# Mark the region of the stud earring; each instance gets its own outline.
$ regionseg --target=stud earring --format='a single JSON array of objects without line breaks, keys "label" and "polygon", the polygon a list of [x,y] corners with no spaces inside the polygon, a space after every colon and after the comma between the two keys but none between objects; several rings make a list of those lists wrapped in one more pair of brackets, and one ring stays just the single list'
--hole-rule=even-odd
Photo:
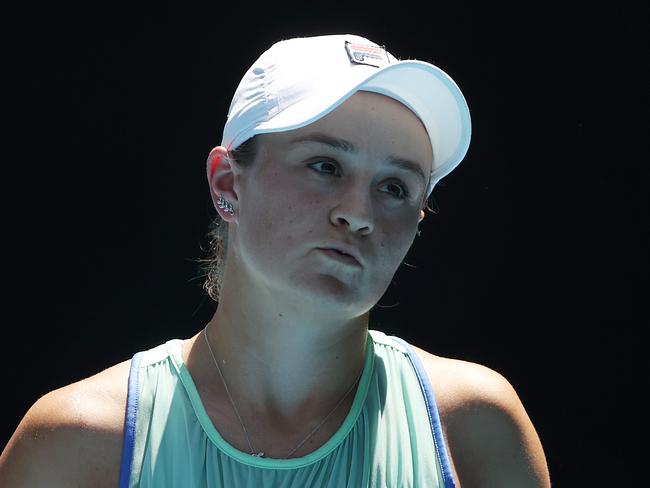
[{"label": "stud earring", "polygon": [[225,200],[221,194],[218,194],[218,198],[217,205],[227,213],[232,214],[234,214],[234,209],[232,204],[226,200]]}]

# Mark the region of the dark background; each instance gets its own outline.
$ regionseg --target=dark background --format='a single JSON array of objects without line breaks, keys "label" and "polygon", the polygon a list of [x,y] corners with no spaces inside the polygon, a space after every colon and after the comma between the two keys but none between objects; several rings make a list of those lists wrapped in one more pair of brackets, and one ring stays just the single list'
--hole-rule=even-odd
[{"label": "dark background", "polygon": [[31,404],[48,391],[86,377],[168,339],[191,337],[210,319],[216,307],[203,293],[196,260],[205,256],[207,224],[215,214],[208,192],[204,163],[211,148],[218,145],[231,96],[246,68],[272,43],[283,38],[330,33],[358,33],[385,45],[396,57],[429,60],[448,72],[463,90],[472,113],[473,139],[465,161],[433,190],[437,215],[429,213],[410,253],[384,298],[371,314],[371,327],[399,336],[434,353],[479,362],[504,374],[516,388],[544,444],[554,486],[611,486],[634,479],[633,449],[641,415],[641,335],[647,326],[648,254],[648,159],[640,141],[647,140],[645,83],[640,77],[647,62],[642,30],[647,28],[646,13],[620,2],[599,7],[587,3],[537,2],[451,2],[422,4],[249,4],[229,7],[220,3],[164,2],[133,5],[93,2],[89,4],[27,4],[5,18],[5,112],[10,127],[5,132],[4,190],[6,283],[4,412],[0,435],[4,445]]}]

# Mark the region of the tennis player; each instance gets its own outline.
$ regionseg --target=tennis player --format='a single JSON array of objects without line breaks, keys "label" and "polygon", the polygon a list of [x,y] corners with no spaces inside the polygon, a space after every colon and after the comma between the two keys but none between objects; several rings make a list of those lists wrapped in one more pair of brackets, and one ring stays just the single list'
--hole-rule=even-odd
[{"label": "tennis player", "polygon": [[[541,441],[515,390],[504,376],[484,365],[438,356],[396,336],[369,327],[369,312],[382,297],[415,239],[434,185],[461,163],[470,143],[470,114],[458,85],[438,67],[419,60],[398,60],[381,45],[356,35],[329,35],[279,41],[262,54],[246,72],[234,94],[220,145],[210,151],[206,168],[210,194],[218,214],[213,229],[213,253],[208,263],[206,290],[219,303],[213,318],[191,338],[167,340],[95,375],[46,394],[29,409],[0,457],[1,487],[190,487],[194,488],[241,487],[481,487],[518,488],[551,486]],[[409,327],[436,329],[434,311]]]}]

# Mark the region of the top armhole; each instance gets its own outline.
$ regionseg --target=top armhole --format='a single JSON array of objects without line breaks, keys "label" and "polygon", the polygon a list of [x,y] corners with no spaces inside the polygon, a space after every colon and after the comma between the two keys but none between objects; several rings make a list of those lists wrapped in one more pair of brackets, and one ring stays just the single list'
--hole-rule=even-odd
[{"label": "top armhole", "polygon": [[439,460],[445,488],[457,488],[453,477],[449,453],[445,442],[440,418],[436,402],[434,393],[429,380],[428,375],[420,359],[415,351],[409,343],[401,338],[393,335],[389,338],[396,340],[400,344],[405,347],[410,361],[414,369],[423,394],[429,417],[430,425],[434,440],[437,455]]},{"label": "top armhole", "polygon": [[133,356],[130,369],[128,383],[127,402],[125,416],[122,455],[120,467],[119,488],[128,488],[131,472],[135,439],[136,423],[139,399],[139,367],[143,352],[138,352]]}]

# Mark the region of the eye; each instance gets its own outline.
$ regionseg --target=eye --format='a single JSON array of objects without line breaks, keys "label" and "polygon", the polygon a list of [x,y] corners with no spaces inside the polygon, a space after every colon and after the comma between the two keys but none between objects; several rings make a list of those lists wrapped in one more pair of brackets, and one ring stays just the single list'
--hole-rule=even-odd
[{"label": "eye", "polygon": [[[337,176],[340,176],[339,165],[335,162],[321,159],[309,164],[308,166],[318,173],[323,174],[334,175],[334,172],[338,172]],[[390,182],[385,185],[396,189],[396,191],[388,191],[388,193],[398,200],[406,200],[410,195],[408,188],[405,184],[398,180],[398,182]],[[323,170],[315,169],[317,165],[322,165],[321,168],[329,168],[329,170]]]},{"label": "eye", "polygon": [[[314,168],[317,165],[324,165],[322,166],[328,168],[326,167],[332,168],[337,171],[338,167],[335,163],[327,160],[319,160],[315,162],[310,164],[309,165],[310,168]],[[334,174],[328,171],[323,171],[315,169],[316,172],[320,173],[329,174]]]},{"label": "eye", "polygon": [[408,187],[400,182],[400,183],[391,182],[386,185],[386,186],[396,188],[399,190],[396,192],[388,192],[394,195],[396,199],[402,200],[407,199],[410,195],[408,188]]}]

